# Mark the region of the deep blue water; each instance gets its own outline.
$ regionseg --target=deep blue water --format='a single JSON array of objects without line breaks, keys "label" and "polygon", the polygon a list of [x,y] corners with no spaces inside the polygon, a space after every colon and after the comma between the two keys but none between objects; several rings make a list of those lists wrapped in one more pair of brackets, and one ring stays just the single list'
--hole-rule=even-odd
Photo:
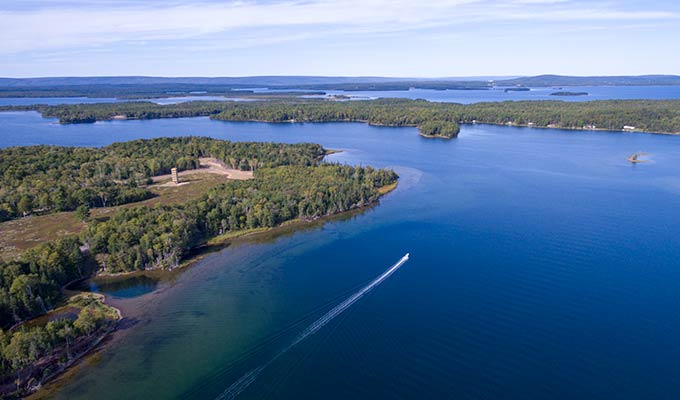
[{"label": "deep blue water", "polygon": [[[77,145],[100,145],[134,138],[195,134],[235,140],[299,142],[310,141],[344,151],[328,157],[334,161],[394,168],[401,176],[399,187],[367,212],[260,243],[242,244],[211,255],[181,274],[174,282],[160,285],[161,296],[146,295],[125,301],[142,308],[134,317],[137,322],[101,353],[100,361],[84,368],[58,393],[57,398],[146,399],[214,399],[245,373],[266,363],[311,323],[374,278],[409,251],[412,258],[399,271],[318,332],[276,360],[239,396],[244,399],[312,398],[341,399],[355,398],[562,399],[673,399],[680,396],[678,365],[680,354],[680,137],[648,134],[567,131],[476,125],[463,127],[459,139],[447,141],[420,138],[414,128],[373,127],[357,123],[277,124],[217,122],[206,118],[104,122],[91,125],[56,125],[34,113],[0,113],[0,138],[3,146],[43,143]],[[647,151],[652,162],[631,166],[625,158],[635,151]]]}]

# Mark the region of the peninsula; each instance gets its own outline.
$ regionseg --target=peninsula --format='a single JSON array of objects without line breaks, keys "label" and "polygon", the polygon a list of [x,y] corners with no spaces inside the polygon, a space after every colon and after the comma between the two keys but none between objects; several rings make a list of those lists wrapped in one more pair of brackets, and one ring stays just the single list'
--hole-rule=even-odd
[{"label": "peninsula", "polygon": [[603,130],[622,131],[624,126],[635,126],[641,131],[655,133],[680,133],[680,100],[617,100],[578,102],[550,101],[512,101],[466,104],[429,102],[424,100],[386,99],[351,101],[334,101],[315,99],[290,99],[244,102],[200,101],[166,105],[161,105],[149,102],[127,102],[48,106],[42,105],[0,107],[0,111],[36,110],[46,117],[58,118],[61,124],[80,123],[89,123],[117,118],[142,119],[173,118],[207,116],[212,119],[229,121],[290,122],[362,122],[374,125],[391,126],[411,126],[420,128],[421,133],[427,135],[435,126],[446,126],[444,137],[453,138],[457,136],[461,124],[490,124],[567,129],[586,129],[591,125]]},{"label": "peninsula", "polygon": [[[103,303],[102,296],[82,295],[66,300],[61,289],[70,282],[97,274],[176,268],[191,255],[191,251],[217,238],[254,230],[271,228],[295,220],[307,221],[371,205],[396,184],[397,175],[390,170],[322,163],[326,150],[315,144],[238,143],[201,137],[175,137],[117,143],[101,148],[83,148],[52,146],[15,147],[0,150],[0,215],[5,222],[0,223],[0,231],[15,230],[14,234],[0,234],[0,271],[0,324],[4,330],[0,332],[0,390],[3,396],[19,396],[32,391],[96,345],[114,327],[119,315]],[[46,233],[34,240],[16,243],[23,230],[44,232],[59,231],[58,239]],[[177,168],[180,172],[171,181],[168,173]],[[49,318],[35,318],[49,312]]]}]

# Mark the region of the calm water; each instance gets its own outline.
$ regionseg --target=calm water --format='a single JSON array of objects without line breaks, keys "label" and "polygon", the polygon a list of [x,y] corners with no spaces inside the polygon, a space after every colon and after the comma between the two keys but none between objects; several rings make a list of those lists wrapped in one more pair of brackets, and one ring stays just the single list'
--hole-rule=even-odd
[{"label": "calm water", "polygon": [[142,275],[124,278],[96,278],[85,281],[78,282],[77,284],[69,286],[69,289],[89,291],[102,293],[117,298],[135,298],[152,292],[157,289],[160,280]]},{"label": "calm water", "polygon": [[44,97],[0,98],[0,106],[11,105],[23,105],[44,104],[48,105],[71,104],[109,103],[117,102],[138,101],[148,101],[163,105],[170,104],[175,104],[192,101],[253,101],[249,99],[235,98],[228,98],[221,96],[181,96],[179,97],[158,98],[148,99],[136,99],[132,100],[112,98],[99,98],[77,97]]},{"label": "calm water", "polygon": [[[365,213],[262,243],[243,244],[211,255],[170,283],[159,286],[160,295],[148,294],[121,302],[141,308],[113,346],[104,349],[99,362],[84,369],[56,395],[62,399],[214,399],[245,373],[268,362],[311,323],[372,280],[408,251],[412,258],[399,271],[318,332],[271,363],[240,397],[244,399],[307,398],[431,398],[672,399],[680,396],[680,381],[677,376],[680,350],[680,137],[640,134],[559,131],[475,125],[463,127],[460,138],[446,142],[419,138],[415,129],[374,127],[361,124],[275,124],[215,122],[205,118],[143,121],[117,121],[86,125],[59,126],[32,113],[1,113],[0,122],[2,146],[37,143],[97,145],[140,137],[197,134],[234,140],[313,141],[344,152],[330,156],[335,161],[395,168],[401,176],[399,188]],[[632,151],[649,152],[650,163],[631,165],[624,160]]]},{"label": "calm water", "polygon": [[0,98],[0,106],[13,105],[28,105],[39,104],[54,105],[63,104],[106,103],[117,102],[120,100],[113,98],[99,98],[77,97],[20,97],[16,98],[10,97]]},{"label": "calm water", "polygon": [[[578,87],[546,88],[533,88],[529,91],[521,92],[504,92],[504,88],[498,88],[491,90],[440,90],[418,89],[395,91],[327,91],[327,95],[347,95],[356,100],[383,98],[398,98],[421,99],[438,102],[451,102],[467,104],[471,103],[495,101],[548,100],[579,101],[585,101],[619,99],[680,99],[680,86],[582,86]],[[0,98],[0,105],[63,104],[94,103],[127,101],[113,98],[100,98],[69,97],[65,98]],[[145,100],[163,104],[173,104],[190,101],[252,101],[252,99],[232,98],[227,98],[220,96],[187,96]],[[559,91],[582,92],[590,93],[585,96],[551,96],[550,94]],[[255,89],[254,91],[261,94],[283,92],[292,92],[296,90],[279,90]],[[302,97],[325,97],[325,96],[310,95]]]},{"label": "calm water", "polygon": [[[424,99],[437,102],[451,102],[467,104],[481,102],[536,100],[591,101],[596,100],[625,99],[680,99],[680,86],[581,86],[579,87],[564,87],[560,90],[556,88],[533,88],[529,91],[517,92],[504,92],[504,88],[498,88],[491,90],[439,90],[413,89],[406,91],[329,91],[328,94],[352,96],[356,99],[394,98]],[[588,92],[587,96],[552,96],[551,94],[559,91],[580,92]]]}]

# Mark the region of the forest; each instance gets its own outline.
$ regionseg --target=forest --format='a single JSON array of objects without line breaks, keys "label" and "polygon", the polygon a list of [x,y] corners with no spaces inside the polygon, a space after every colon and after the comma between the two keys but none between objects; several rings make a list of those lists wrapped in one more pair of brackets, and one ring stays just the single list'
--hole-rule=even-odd
[{"label": "forest", "polygon": [[51,376],[69,365],[86,352],[101,338],[113,328],[120,316],[116,310],[104,304],[101,296],[94,294],[78,294],[69,299],[66,309],[71,316],[58,317],[43,324],[36,324],[6,331],[0,330],[0,395],[4,398],[20,398],[42,383]]},{"label": "forest", "polygon": [[60,288],[68,282],[91,275],[95,260],[105,272],[121,272],[150,269],[171,269],[177,267],[190,250],[215,236],[240,230],[275,226],[294,219],[313,219],[368,205],[379,198],[379,188],[396,182],[397,176],[393,171],[373,168],[330,164],[308,166],[300,163],[274,168],[264,167],[255,171],[255,179],[243,181],[229,181],[210,190],[196,201],[175,205],[144,206],[120,209],[108,219],[90,221],[81,238],[65,237],[28,250],[19,260],[0,261],[0,326],[5,327],[46,312],[55,306],[61,296]]},{"label": "forest", "polygon": [[459,126],[456,122],[450,121],[429,120],[422,123],[419,127],[419,131],[421,135],[427,137],[431,137],[452,138],[457,136],[460,130]]},{"label": "forest", "polygon": [[183,137],[179,138],[163,138],[117,143],[101,148],[42,146],[17,147],[0,149],[0,221],[32,214],[74,210],[81,206],[90,208],[112,206],[138,201],[151,197],[152,193],[144,187],[151,177],[169,173],[171,168],[176,167],[180,171],[199,167],[199,157],[213,157],[222,161],[231,168],[245,170],[284,165],[312,165],[323,157],[324,151],[321,146],[313,144],[236,143],[203,137]]},{"label": "forest", "polygon": [[[254,179],[227,181],[211,188],[197,199],[181,203],[118,208],[108,216],[96,219],[82,213],[87,226],[80,234],[55,239],[26,251],[16,260],[0,260],[0,328],[0,367],[0,394],[24,390],[71,360],[74,352],[85,350],[115,319],[102,301],[67,307],[80,309],[76,314],[36,325],[21,323],[52,310],[64,301],[62,288],[69,283],[101,271],[112,273],[154,269],[173,269],[189,256],[191,250],[220,235],[257,228],[269,228],[294,220],[311,220],[365,206],[377,201],[383,187],[394,184],[399,177],[391,170],[320,163],[326,151],[318,144],[237,143],[200,137],[178,137],[116,143],[102,148],[42,146],[8,148],[0,151],[3,209],[7,218],[38,206],[56,212],[77,206],[107,206],[143,198],[146,192],[142,186],[149,177],[166,172],[174,165],[184,169],[197,168],[199,157],[208,156],[216,158],[230,167],[253,170]],[[102,192],[106,192],[106,202],[99,203]],[[29,202],[31,206],[19,207],[14,204]],[[23,388],[15,386],[14,382],[21,382]]]},{"label": "forest", "polygon": [[87,257],[80,250],[80,241],[75,237],[64,237],[29,250],[18,260],[0,262],[0,327],[7,327],[13,324],[46,312],[54,307],[61,298],[61,287],[71,281],[89,275],[92,271],[93,263],[89,263]]},{"label": "forest", "polygon": [[625,100],[582,102],[538,101],[477,103],[465,105],[448,103],[433,103],[422,100],[383,99],[371,101],[286,103],[264,102],[244,104],[231,104],[222,112],[213,116],[214,119],[233,120],[258,120],[276,122],[291,120],[298,121],[363,121],[378,125],[401,126],[421,126],[428,121],[444,121],[453,124],[480,123],[524,125],[534,124],[532,126],[577,129],[593,125],[600,129],[621,130],[625,124],[634,126],[641,130],[653,132],[680,132],[680,101]]},{"label": "forest", "polygon": [[[18,260],[0,262],[0,326],[4,327],[45,312],[53,307],[60,297],[60,288],[66,283],[90,274],[85,257],[80,250],[82,243],[92,242],[90,253],[102,259],[102,251],[118,260],[116,270],[142,269],[150,267],[168,267],[200,239],[227,229],[274,225],[288,219],[342,211],[375,199],[374,186],[382,182],[382,173],[394,180],[395,176],[368,168],[348,171],[345,167],[318,166],[326,151],[320,145],[232,142],[201,137],[180,137],[140,140],[114,144],[101,148],[38,146],[8,148],[0,151],[2,209],[7,218],[40,206],[54,212],[73,209],[79,206],[107,206],[139,200],[151,193],[139,186],[149,177],[168,172],[173,165],[182,169],[198,167],[198,156],[212,156],[234,168],[254,170],[257,179],[247,182],[231,182],[211,190],[210,197],[185,207],[162,207],[155,209],[134,209],[119,211],[109,222],[91,221],[92,235],[83,241],[70,237],[56,240],[28,251]],[[143,244],[136,249],[144,251],[140,263],[120,266],[123,259],[119,247],[130,246],[130,235],[138,235]],[[298,168],[295,179],[306,184],[302,186],[283,176],[275,167]],[[325,193],[331,203],[322,208],[313,208],[312,194]],[[135,223],[137,231],[120,234],[105,228],[124,229]],[[233,209],[220,202],[222,213],[216,214],[217,198],[226,199]],[[215,214],[220,216],[221,229],[216,229]],[[327,192],[340,189],[348,191],[331,195]],[[191,224],[196,224],[197,231],[193,232]],[[82,218],[87,218],[87,212],[82,212]]]},{"label": "forest", "polygon": [[379,196],[378,188],[395,182],[397,177],[394,172],[387,170],[331,164],[323,164],[316,166],[284,166],[276,168],[262,168],[255,171],[255,179],[244,181],[231,181],[212,189],[205,195],[194,202],[175,206],[143,207],[123,209],[106,221],[92,221],[82,236],[82,241],[87,244],[104,271],[112,273],[150,269],[171,269],[177,267],[188,251],[212,237],[239,230],[276,226],[284,222],[296,219],[310,219],[333,214],[364,206],[376,201]]},{"label": "forest", "polygon": [[[240,121],[295,122],[359,121],[377,125],[422,127],[427,121],[447,122],[447,131],[458,133],[455,124],[482,123],[574,129],[592,128],[622,131],[623,125],[634,126],[640,131],[664,133],[680,133],[680,100],[616,100],[581,102],[548,101],[496,102],[468,104],[442,103],[428,102],[424,100],[386,99],[359,101],[293,100],[278,101],[236,102],[192,102],[170,105],[161,105],[144,102],[17,107],[7,106],[1,109],[36,109],[45,116],[59,118],[61,123],[91,122],[121,117],[136,119],[171,118],[197,116],[208,116],[217,120]],[[429,130],[435,125],[425,126]]]}]

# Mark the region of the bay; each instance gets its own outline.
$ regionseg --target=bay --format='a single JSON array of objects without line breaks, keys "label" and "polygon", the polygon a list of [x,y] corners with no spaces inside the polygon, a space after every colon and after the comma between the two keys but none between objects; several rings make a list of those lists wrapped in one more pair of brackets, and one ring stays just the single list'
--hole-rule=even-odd
[{"label": "bay", "polygon": [[[417,89],[390,91],[327,91],[327,95],[337,96],[341,95],[348,96],[354,100],[360,100],[382,98],[398,98],[421,99],[436,102],[448,102],[466,104],[485,102],[514,101],[534,101],[541,100],[564,101],[572,101],[576,102],[602,100],[623,100],[644,99],[659,100],[680,99],[680,86],[578,86],[576,87],[549,87],[531,88],[527,91],[506,91],[506,87],[498,87],[488,90],[443,90]],[[550,94],[560,92],[584,92],[588,95],[574,96],[555,96]]]},{"label": "bay", "polygon": [[[262,240],[242,243],[211,255],[170,280],[160,282],[152,293],[140,290],[135,297],[111,295],[129,319],[94,363],[84,366],[53,395],[65,399],[214,399],[250,370],[268,365],[239,398],[475,398],[629,399],[678,397],[677,362],[680,358],[680,212],[680,138],[674,136],[613,132],[582,132],[478,125],[463,126],[459,139],[447,141],[420,138],[415,128],[374,127],[357,123],[296,124],[233,123],[204,118],[103,122],[87,125],[59,125],[34,113],[0,113],[1,146],[37,144],[100,146],[116,141],[163,136],[204,135],[225,139],[288,142],[313,142],[344,151],[328,156],[329,161],[394,168],[401,175],[399,187],[367,211]],[[316,333],[269,364],[270,360],[313,322],[384,271],[408,251],[412,258],[396,273]],[[649,153],[649,163],[631,165],[625,158],[636,150]]]},{"label": "bay", "polygon": [[[545,87],[531,88],[527,91],[506,91],[506,87],[496,87],[490,90],[443,90],[419,89],[384,91],[351,91],[333,90],[325,91],[326,95],[301,95],[307,98],[323,98],[329,96],[349,96],[349,100],[362,100],[382,98],[397,98],[420,99],[437,102],[449,102],[467,104],[482,102],[551,100],[556,101],[632,100],[637,99],[664,100],[680,99],[680,86],[580,86],[576,87]],[[128,101],[132,100],[108,98],[65,97],[43,98],[0,98],[0,106],[7,105],[20,105],[43,104],[54,105],[61,104],[102,103]],[[230,98],[219,96],[194,95],[152,99],[141,99],[133,101],[150,101],[159,104],[175,104],[190,101],[250,101],[254,99],[242,98]],[[274,94],[282,92],[295,92],[295,90],[283,90],[260,88],[253,90],[258,94]],[[554,96],[550,94],[558,92],[584,92],[588,95],[576,96]]]}]

